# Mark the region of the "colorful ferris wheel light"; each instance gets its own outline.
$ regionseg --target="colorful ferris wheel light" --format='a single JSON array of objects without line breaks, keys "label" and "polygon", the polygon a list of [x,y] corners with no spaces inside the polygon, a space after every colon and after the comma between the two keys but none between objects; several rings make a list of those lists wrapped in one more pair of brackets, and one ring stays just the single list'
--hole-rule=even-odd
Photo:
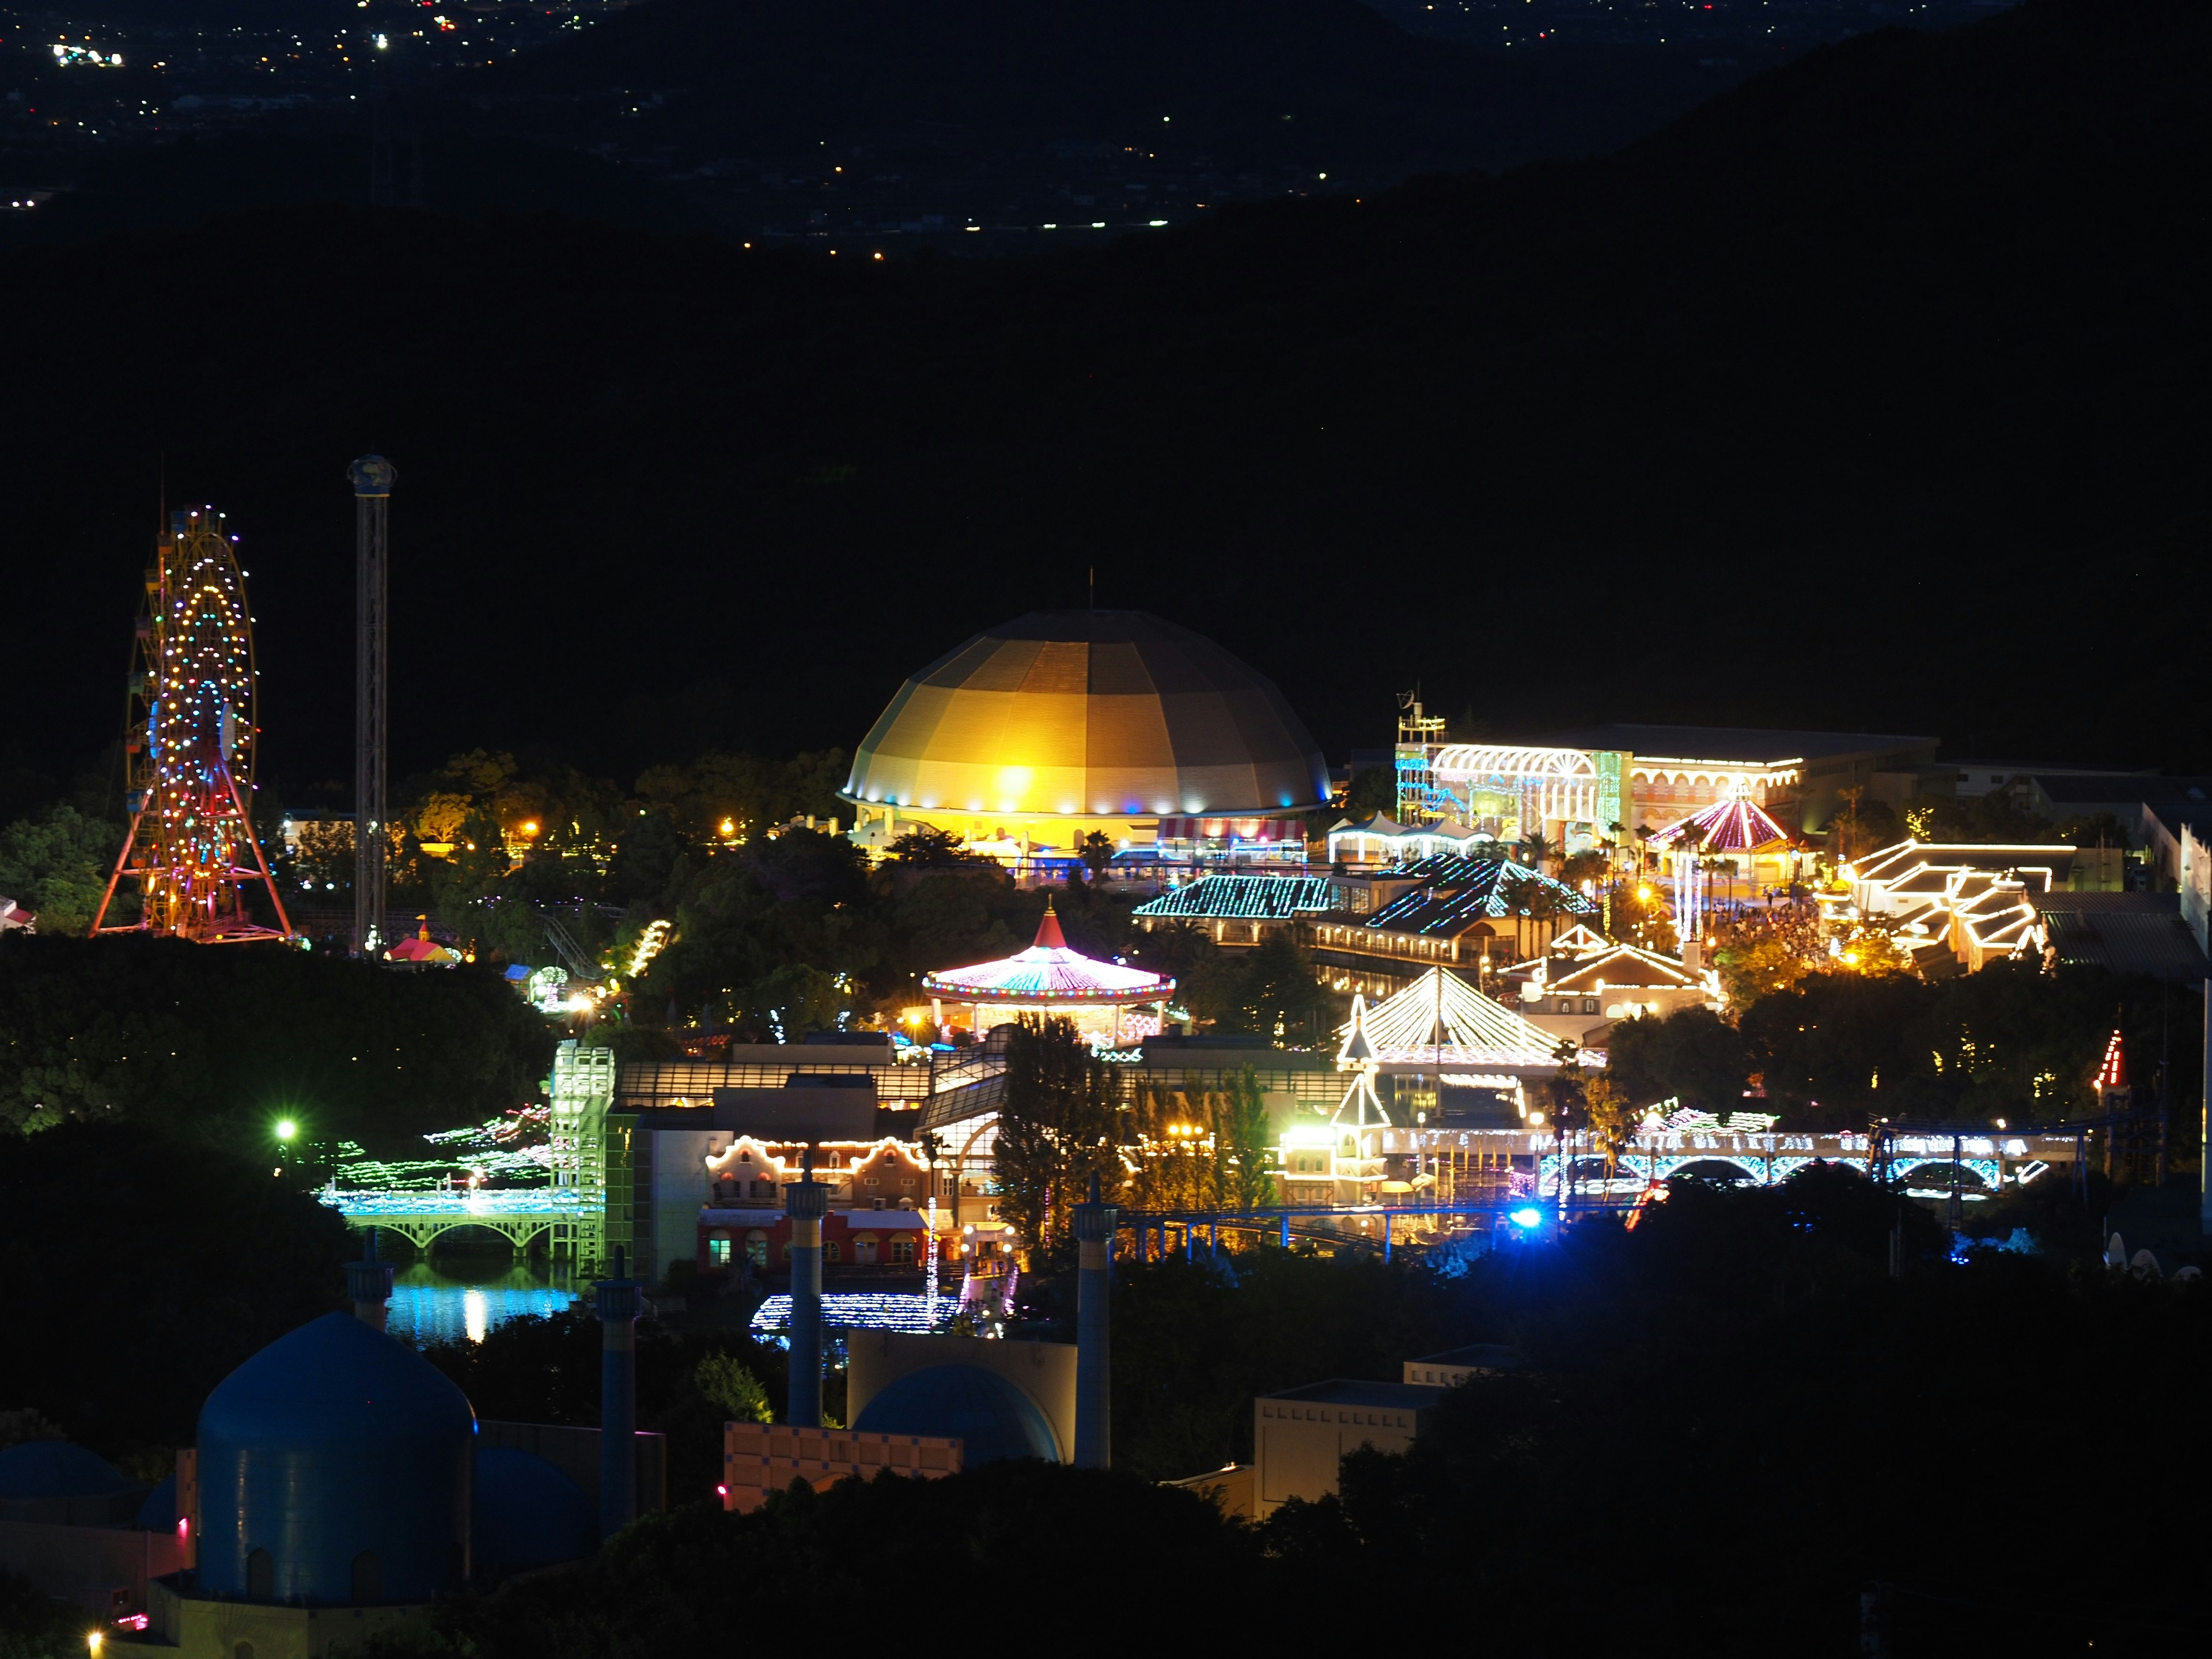
[{"label": "colorful ferris wheel light", "polygon": [[[137,630],[140,665],[129,681],[132,724],[126,736],[131,825],[93,925],[93,934],[143,932],[213,943],[294,938],[248,810],[258,728],[251,615],[233,542],[216,527],[222,515],[190,509],[173,514],[157,543],[155,563],[146,574],[146,605]],[[136,880],[141,905],[136,921],[108,921],[125,878]],[[275,919],[273,927],[248,913],[243,894],[256,883],[265,890]]]}]

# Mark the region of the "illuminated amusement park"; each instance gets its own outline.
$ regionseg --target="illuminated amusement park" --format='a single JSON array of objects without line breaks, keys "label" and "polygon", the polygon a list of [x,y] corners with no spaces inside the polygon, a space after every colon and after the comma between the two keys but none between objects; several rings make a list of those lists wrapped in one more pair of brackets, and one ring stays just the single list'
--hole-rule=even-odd
[{"label": "illuminated amusement park", "polygon": [[[97,1079],[65,1054],[16,1109],[25,1146],[66,1148],[74,1116],[187,1111],[333,1265],[161,1431],[179,1443],[118,1462],[51,1435],[0,1450],[5,1565],[100,1616],[100,1643],[229,1658],[314,1654],[332,1612],[397,1642],[459,1594],[593,1559],[605,1538],[692,1513],[748,1526],[850,1479],[959,1483],[1006,1462],[1115,1471],[1295,1564],[1299,1527],[1358,1502],[1340,1460],[1407,1470],[1468,1430],[1462,1401],[1511,1401],[1570,1361],[1551,1322],[1668,1305],[1684,1252],[1781,1274],[1758,1298],[1893,1297],[2070,1250],[2117,1285],[2179,1290],[2202,1277],[2201,1047],[2180,1014],[2205,977],[2209,861],[2179,780],[2003,766],[1980,775],[1929,735],[1613,723],[1462,740],[1412,692],[1373,723],[1389,744],[1331,761],[1273,678],[1162,615],[1105,609],[1028,613],[883,672],[884,711],[850,750],[782,761],[716,752],[617,785],[483,747],[396,779],[390,755],[395,468],[375,455],[356,462],[353,795],[264,805],[264,709],[240,538],[212,507],[164,518],[134,634],[117,833],[88,915],[35,892],[6,901],[0,965],[167,987],[168,1024],[119,1012]],[[364,1385],[411,1401],[405,1425],[361,1415]],[[1181,1387],[1204,1399],[1206,1428],[1158,1405]],[[1216,1375],[1178,1382],[1177,1356],[1204,1350]]]}]

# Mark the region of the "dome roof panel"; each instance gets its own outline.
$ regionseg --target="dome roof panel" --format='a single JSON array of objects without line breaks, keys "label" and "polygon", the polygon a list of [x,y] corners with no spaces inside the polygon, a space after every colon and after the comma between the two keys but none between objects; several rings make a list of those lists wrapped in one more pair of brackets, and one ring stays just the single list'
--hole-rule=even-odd
[{"label": "dome roof panel", "polygon": [[1055,1462],[1059,1455],[1048,1423],[1037,1405],[1009,1380],[981,1366],[945,1363],[907,1372],[869,1401],[854,1424],[855,1430],[869,1432],[960,1437],[963,1468],[1002,1459],[1031,1457]]},{"label": "dome roof panel", "polygon": [[1158,689],[1140,653],[1133,643],[1123,641],[1093,642],[1090,654],[1088,690],[1092,696],[1152,696]]},{"label": "dome roof panel", "polygon": [[1310,737],[1275,686],[1210,641],[1141,611],[1035,613],[994,629],[947,653],[903,685],[858,748],[845,798],[939,811],[1060,816],[1147,816],[1197,811],[1228,815],[1298,810],[1318,805],[1325,793],[1326,766]]},{"label": "dome roof panel", "polygon": [[594,1505],[574,1480],[542,1457],[514,1449],[479,1446],[476,1453],[472,1525],[473,1556],[479,1576],[492,1580],[519,1570],[576,1559],[591,1553],[599,1541],[599,1518]]},{"label": "dome roof panel", "polygon": [[108,1462],[87,1449],[63,1441],[24,1441],[0,1453],[0,1499],[39,1499],[102,1496],[122,1490],[131,1484]]}]

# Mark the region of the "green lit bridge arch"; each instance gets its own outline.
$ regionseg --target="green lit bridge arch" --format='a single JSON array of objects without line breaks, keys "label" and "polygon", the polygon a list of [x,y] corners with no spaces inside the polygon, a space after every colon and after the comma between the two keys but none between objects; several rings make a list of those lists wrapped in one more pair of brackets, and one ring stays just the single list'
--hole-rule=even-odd
[{"label": "green lit bridge arch", "polygon": [[572,1238],[579,1224],[587,1219],[586,1206],[574,1196],[556,1188],[459,1192],[351,1191],[324,1194],[322,1202],[337,1210],[352,1231],[375,1229],[403,1237],[417,1253],[427,1253],[437,1237],[462,1228],[487,1230],[503,1237],[520,1255],[541,1234]]}]

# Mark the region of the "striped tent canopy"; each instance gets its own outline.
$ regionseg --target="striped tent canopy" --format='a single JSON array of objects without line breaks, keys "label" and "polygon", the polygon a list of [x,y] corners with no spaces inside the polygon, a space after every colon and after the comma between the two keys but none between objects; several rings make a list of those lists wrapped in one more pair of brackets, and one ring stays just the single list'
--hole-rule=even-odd
[{"label": "striped tent canopy", "polygon": [[1034,945],[1009,958],[927,974],[922,980],[923,993],[933,998],[1016,1006],[1128,1005],[1160,1000],[1173,992],[1176,981],[1171,978],[1085,957],[1070,948],[1049,901]]},{"label": "striped tent canopy", "polygon": [[[1376,1062],[1474,1068],[1530,1068],[1556,1066],[1559,1039],[1507,1009],[1441,968],[1434,968],[1364,1014],[1364,1032]],[[1579,1059],[1584,1066],[1601,1066],[1606,1061],[1602,1052],[1583,1049]],[[1349,1041],[1352,1026],[1340,1028]]]},{"label": "striped tent canopy", "polygon": [[1788,832],[1758,805],[1747,798],[1737,797],[1713,805],[1652,835],[1652,846],[1670,846],[1693,829],[1704,830],[1701,849],[1711,854],[1764,852],[1789,842]]}]

